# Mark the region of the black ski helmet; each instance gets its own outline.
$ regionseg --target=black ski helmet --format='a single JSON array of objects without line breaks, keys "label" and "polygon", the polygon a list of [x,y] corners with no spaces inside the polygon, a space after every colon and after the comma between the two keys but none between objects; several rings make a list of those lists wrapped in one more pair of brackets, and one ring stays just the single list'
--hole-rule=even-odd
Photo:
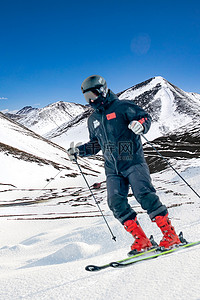
[{"label": "black ski helmet", "polygon": [[90,100],[96,100],[100,95],[105,98],[106,98],[108,90],[106,81],[105,80],[102,76],[97,75],[93,75],[88,77],[82,82],[81,89],[84,95],[87,102],[90,103]]}]

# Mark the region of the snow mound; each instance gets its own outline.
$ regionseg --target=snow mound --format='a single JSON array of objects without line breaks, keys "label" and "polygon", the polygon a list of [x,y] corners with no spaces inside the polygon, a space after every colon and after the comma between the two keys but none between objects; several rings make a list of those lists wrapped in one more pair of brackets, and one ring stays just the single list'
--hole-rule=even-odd
[{"label": "snow mound", "polygon": [[26,248],[22,245],[20,245],[8,246],[7,245],[0,248],[1,255],[3,254],[5,255],[9,255],[11,253],[15,254],[16,256],[16,254],[24,251],[25,249]]},{"label": "snow mound", "polygon": [[23,267],[21,268],[26,268],[40,266],[53,265],[57,264],[61,264],[81,259],[85,259],[95,255],[100,249],[102,247],[99,245],[90,245],[86,243],[81,242],[77,242],[75,243],[70,243],[68,244],[64,247],[54,253],[38,260],[34,262]]},{"label": "snow mound", "polygon": [[34,236],[27,239],[20,243],[23,245],[24,245],[28,246],[33,245],[42,241],[42,237],[45,236],[45,233],[41,233],[39,234]]}]

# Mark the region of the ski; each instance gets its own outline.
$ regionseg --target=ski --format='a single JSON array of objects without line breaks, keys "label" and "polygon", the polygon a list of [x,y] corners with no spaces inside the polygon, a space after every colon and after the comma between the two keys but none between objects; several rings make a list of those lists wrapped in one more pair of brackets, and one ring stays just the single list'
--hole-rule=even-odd
[{"label": "ski", "polygon": [[[148,255],[150,253],[155,252],[157,248],[152,248],[152,249],[145,251],[139,253],[129,257],[127,257],[123,259],[116,261],[115,263],[119,264],[130,261],[131,260],[139,257],[140,258],[141,256]],[[108,264],[98,266],[96,265],[87,265],[85,268],[86,271],[97,271],[105,269],[112,266],[113,267],[111,264],[113,263],[106,263]]]},{"label": "ski", "polygon": [[118,261],[110,263],[110,266],[116,268],[124,267],[140,262],[153,259],[161,256],[176,252],[177,251],[182,250],[186,248],[188,248],[199,245],[200,243],[200,241],[196,241],[191,243],[181,244],[175,248],[174,248],[167,250],[163,250],[163,249],[159,247],[156,249],[154,249],[155,254],[154,252],[152,255],[148,255],[147,257],[141,257],[136,258],[132,257],[130,260],[126,261]]},{"label": "ski", "polygon": [[200,241],[189,243],[184,239],[182,231],[181,233],[180,231],[179,238],[181,242],[182,243],[175,248],[169,249],[168,250],[160,248],[158,245],[155,241],[152,235],[150,238],[153,246],[151,249],[150,249],[133,255],[117,261],[112,262],[102,265],[87,265],[84,269],[91,272],[95,271],[99,271],[110,267],[118,268],[116,267],[123,267],[139,262],[159,257],[159,256],[172,253],[183,248],[188,248],[200,244]]}]

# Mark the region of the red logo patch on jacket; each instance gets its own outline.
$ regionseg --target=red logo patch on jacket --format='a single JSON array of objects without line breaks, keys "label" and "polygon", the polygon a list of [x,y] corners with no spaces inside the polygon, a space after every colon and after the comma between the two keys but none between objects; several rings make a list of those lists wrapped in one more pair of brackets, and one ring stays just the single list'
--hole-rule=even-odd
[{"label": "red logo patch on jacket", "polygon": [[142,125],[147,119],[148,118],[143,118],[138,121],[138,123],[139,121]]},{"label": "red logo patch on jacket", "polygon": [[116,118],[116,113],[114,112],[106,115],[107,120],[110,120]]}]

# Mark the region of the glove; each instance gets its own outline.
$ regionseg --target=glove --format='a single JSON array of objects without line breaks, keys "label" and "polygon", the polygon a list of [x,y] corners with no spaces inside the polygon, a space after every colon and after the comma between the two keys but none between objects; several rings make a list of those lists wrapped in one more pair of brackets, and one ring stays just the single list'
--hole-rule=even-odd
[{"label": "glove", "polygon": [[132,130],[134,133],[139,135],[143,133],[144,129],[143,125],[138,121],[133,120],[128,126],[128,128]]},{"label": "glove", "polygon": [[67,152],[68,155],[70,160],[73,161],[75,161],[76,156],[80,155],[79,154],[79,149],[76,147],[72,147],[68,149]]}]

